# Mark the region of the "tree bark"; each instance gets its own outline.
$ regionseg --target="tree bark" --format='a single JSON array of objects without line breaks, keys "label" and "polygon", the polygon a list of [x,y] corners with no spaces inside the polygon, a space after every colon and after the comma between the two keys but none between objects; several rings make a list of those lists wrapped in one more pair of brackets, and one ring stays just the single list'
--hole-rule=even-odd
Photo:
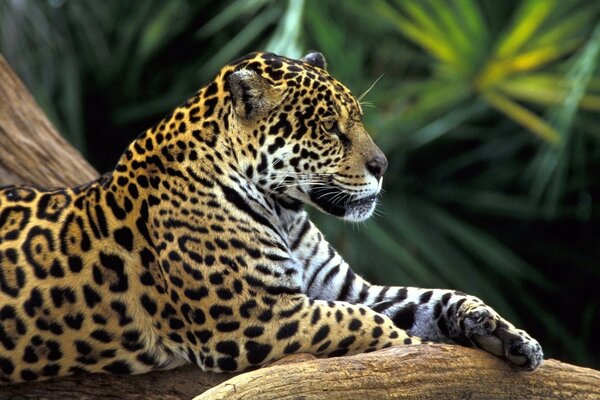
[{"label": "tree bark", "polygon": [[[258,370],[238,375],[207,373],[194,366],[136,376],[91,375],[44,382],[0,386],[0,400],[47,399],[150,399],[172,400],[177,399],[243,399],[425,399],[429,398],[460,399],[596,399],[600,398],[600,372],[548,359],[541,368],[534,372],[516,371],[502,360],[481,351],[450,345],[420,345],[395,348],[349,357],[322,359],[296,355]],[[20,81],[0,55],[0,184],[24,183],[45,186],[77,185],[96,178],[98,174],[55,130]]]},{"label": "tree bark", "polygon": [[84,160],[80,153],[67,143],[57,132],[25,87],[0,54],[0,185],[23,183],[47,187],[66,186],[73,186],[90,181],[98,176],[97,172]]}]

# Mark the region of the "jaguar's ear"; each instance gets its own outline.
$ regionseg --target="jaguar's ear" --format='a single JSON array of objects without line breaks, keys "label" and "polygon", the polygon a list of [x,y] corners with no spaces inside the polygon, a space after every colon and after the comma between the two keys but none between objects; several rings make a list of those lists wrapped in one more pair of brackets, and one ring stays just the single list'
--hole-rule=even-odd
[{"label": "jaguar's ear", "polygon": [[279,103],[279,91],[270,83],[264,78],[252,70],[246,69],[242,69],[232,73],[228,78],[234,110],[237,115],[243,119],[253,119],[263,115]]},{"label": "jaguar's ear", "polygon": [[304,56],[301,60],[316,67],[326,70],[326,69],[327,64],[325,58],[322,53],[315,51],[309,51],[309,53]]}]

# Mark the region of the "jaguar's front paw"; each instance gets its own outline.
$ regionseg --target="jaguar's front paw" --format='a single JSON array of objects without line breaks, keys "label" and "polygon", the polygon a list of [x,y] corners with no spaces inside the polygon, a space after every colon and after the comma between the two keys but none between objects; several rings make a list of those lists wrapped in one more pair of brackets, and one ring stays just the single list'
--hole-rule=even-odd
[{"label": "jaguar's front paw", "polygon": [[537,341],[529,336],[525,331],[517,329],[511,324],[503,319],[490,307],[482,303],[472,302],[465,302],[459,309],[457,313],[459,328],[463,335],[479,347],[493,354],[504,357],[513,364],[528,370],[533,370],[539,367],[543,360],[543,350]]}]

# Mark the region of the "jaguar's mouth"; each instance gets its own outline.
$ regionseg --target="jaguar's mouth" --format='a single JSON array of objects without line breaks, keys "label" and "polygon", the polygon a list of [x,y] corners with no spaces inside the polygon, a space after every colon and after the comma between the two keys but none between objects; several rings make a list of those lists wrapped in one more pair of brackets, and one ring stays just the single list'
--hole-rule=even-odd
[{"label": "jaguar's mouth", "polygon": [[313,188],[309,193],[310,200],[317,206],[325,212],[338,217],[355,221],[360,221],[368,218],[372,213],[375,207],[377,198],[377,193],[364,197],[357,198],[353,195],[335,186]]}]

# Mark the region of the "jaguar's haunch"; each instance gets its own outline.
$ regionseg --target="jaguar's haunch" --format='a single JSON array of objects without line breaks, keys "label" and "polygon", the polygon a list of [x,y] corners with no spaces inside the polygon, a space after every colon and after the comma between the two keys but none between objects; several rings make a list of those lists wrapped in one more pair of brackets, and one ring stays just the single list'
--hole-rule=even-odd
[{"label": "jaguar's haunch", "polygon": [[0,188],[0,381],[7,382],[29,381],[85,372],[138,373],[193,363],[208,371],[237,371],[301,351],[321,356],[339,356],[429,340],[475,345],[528,369],[536,369],[544,358],[539,344],[476,298],[456,291],[370,285],[350,269],[309,219],[303,208],[305,203],[338,217],[355,221],[368,219],[374,208],[388,161],[363,128],[361,107],[350,91],[326,72],[322,54],[313,51],[299,61],[267,53],[253,53],[223,68],[214,80],[156,126],[143,133],[128,148],[113,171],[82,187],[52,190],[15,186]]}]

